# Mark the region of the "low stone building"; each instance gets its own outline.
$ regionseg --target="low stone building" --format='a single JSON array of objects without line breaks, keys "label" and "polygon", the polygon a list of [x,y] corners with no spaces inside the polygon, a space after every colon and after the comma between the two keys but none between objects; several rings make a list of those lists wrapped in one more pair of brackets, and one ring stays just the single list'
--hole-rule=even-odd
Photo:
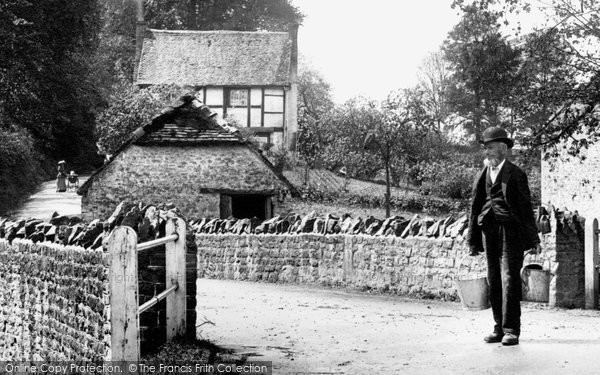
[{"label": "low stone building", "polygon": [[184,103],[157,116],[148,124],[136,130],[132,135],[116,152],[108,163],[94,173],[77,191],[82,197],[82,217],[87,220],[108,217],[121,201],[142,201],[149,204],[168,202],[175,204],[187,217],[204,217],[269,218],[278,211],[279,205],[288,194],[294,192],[294,188],[278,170],[251,144],[210,109],[193,96],[183,97]]}]

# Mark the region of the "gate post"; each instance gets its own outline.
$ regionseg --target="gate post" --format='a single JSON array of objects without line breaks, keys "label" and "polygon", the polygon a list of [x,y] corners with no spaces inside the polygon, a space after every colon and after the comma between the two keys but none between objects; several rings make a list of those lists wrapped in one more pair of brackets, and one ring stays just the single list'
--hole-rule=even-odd
[{"label": "gate post", "polygon": [[107,243],[110,260],[110,272],[109,276],[110,298],[111,344],[111,361],[139,361],[140,357],[138,308],[139,307],[138,284],[137,239],[137,235],[132,228],[123,226],[115,228],[109,238]]},{"label": "gate post", "polygon": [[180,218],[169,219],[166,225],[166,234],[178,233],[178,240],[172,241],[166,244],[166,289],[178,283],[178,288],[166,298],[167,330],[167,342],[177,337],[185,335],[186,329],[186,221]]},{"label": "gate post", "polygon": [[594,309],[598,308],[599,279],[596,267],[598,264],[599,252],[598,243],[598,220],[595,218],[590,220],[586,220],[585,227],[585,257],[584,261],[585,269],[585,309]]}]

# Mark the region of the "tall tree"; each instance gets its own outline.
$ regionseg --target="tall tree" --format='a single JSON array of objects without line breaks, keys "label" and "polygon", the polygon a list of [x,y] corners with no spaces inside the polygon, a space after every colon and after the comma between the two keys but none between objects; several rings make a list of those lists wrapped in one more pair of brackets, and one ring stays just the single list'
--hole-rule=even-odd
[{"label": "tall tree", "polygon": [[550,28],[531,37],[530,43],[542,52],[537,60],[547,61],[545,67],[550,69],[548,89],[546,94],[553,105],[551,113],[546,116],[527,140],[533,146],[539,146],[549,149],[560,142],[566,142],[569,146],[568,151],[572,154],[578,154],[580,149],[598,140],[600,133],[600,120],[597,115],[597,109],[600,104],[600,54],[597,47],[600,42],[600,4],[592,0],[553,0],[551,4],[553,12],[550,16]]},{"label": "tall tree", "polygon": [[422,99],[425,109],[429,114],[433,120],[437,131],[441,131],[445,120],[449,113],[447,98],[447,94],[450,77],[450,70],[442,52],[435,52],[429,54],[423,61],[417,72],[418,80],[418,87],[423,93]]},{"label": "tall tree", "polygon": [[480,134],[484,128],[490,125],[500,125],[502,121],[501,110],[503,106],[507,106],[511,91],[518,79],[519,53],[518,49],[510,45],[500,33],[499,21],[501,14],[488,8],[488,0],[479,0],[462,7],[463,15],[461,20],[450,32],[443,46],[443,50],[453,72],[452,77],[452,83],[449,88],[450,104],[452,108],[468,120],[466,127],[475,134]]},{"label": "tall tree", "polygon": [[154,28],[175,29],[206,30],[217,29],[248,31],[264,30],[273,31],[286,31],[289,23],[301,21],[302,16],[298,9],[287,0],[146,0],[147,12],[149,24]]},{"label": "tall tree", "polygon": [[[600,53],[597,47],[600,43],[600,4],[595,0],[553,0],[543,5],[546,11],[545,28],[529,35],[526,42],[523,69],[526,76],[522,81],[531,83],[525,90],[521,85],[514,102],[522,104],[518,114],[531,119],[537,116],[538,125],[532,127],[532,133],[524,139],[530,146],[548,149],[562,142],[566,142],[570,153],[577,154],[581,148],[596,140],[600,134],[600,120],[597,115],[597,109],[600,104]],[[528,12],[532,9],[527,3],[516,0],[486,0],[489,4],[510,13]],[[460,6],[464,0],[454,0]],[[543,98],[543,104],[536,99]]]},{"label": "tall tree", "polygon": [[99,101],[94,72],[92,68],[93,56],[98,40],[100,10],[97,0],[85,0],[75,3],[62,0],[50,0],[39,2],[20,0],[7,0],[0,5],[0,49],[2,53],[0,63],[0,127],[25,129],[31,133],[37,146],[43,153],[52,158],[66,158],[84,163],[88,153],[95,107]]},{"label": "tall tree", "polygon": [[316,161],[320,159],[322,151],[325,145],[326,134],[327,130],[325,126],[324,119],[330,114],[334,107],[330,86],[317,70],[301,64],[298,80],[298,115],[299,137],[299,152],[302,158],[306,161],[307,167],[314,167]]}]

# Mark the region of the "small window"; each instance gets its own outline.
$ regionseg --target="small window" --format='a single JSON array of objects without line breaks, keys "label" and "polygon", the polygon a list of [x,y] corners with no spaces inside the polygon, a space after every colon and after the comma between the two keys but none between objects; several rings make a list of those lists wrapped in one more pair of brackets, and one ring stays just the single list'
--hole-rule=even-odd
[{"label": "small window", "polygon": [[246,89],[230,89],[229,92],[229,106],[232,107],[247,107],[248,105],[248,90]]}]

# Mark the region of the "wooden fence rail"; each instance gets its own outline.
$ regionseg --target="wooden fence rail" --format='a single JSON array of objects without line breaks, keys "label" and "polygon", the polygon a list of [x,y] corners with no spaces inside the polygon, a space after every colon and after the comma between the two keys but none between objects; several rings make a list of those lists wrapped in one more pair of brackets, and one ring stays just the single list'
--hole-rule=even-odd
[{"label": "wooden fence rail", "polygon": [[[186,268],[185,254],[186,222],[178,217],[167,220],[165,237],[143,243],[137,245],[137,235],[132,228],[125,226],[115,228],[111,234],[107,243],[110,260],[110,303],[111,335],[111,360],[116,361],[138,361],[140,357],[139,322],[139,315],[163,299],[166,299],[167,331],[167,340],[184,335],[186,328]],[[139,305],[138,280],[138,252],[156,247],[163,244],[166,248],[166,289],[141,306]]]}]

